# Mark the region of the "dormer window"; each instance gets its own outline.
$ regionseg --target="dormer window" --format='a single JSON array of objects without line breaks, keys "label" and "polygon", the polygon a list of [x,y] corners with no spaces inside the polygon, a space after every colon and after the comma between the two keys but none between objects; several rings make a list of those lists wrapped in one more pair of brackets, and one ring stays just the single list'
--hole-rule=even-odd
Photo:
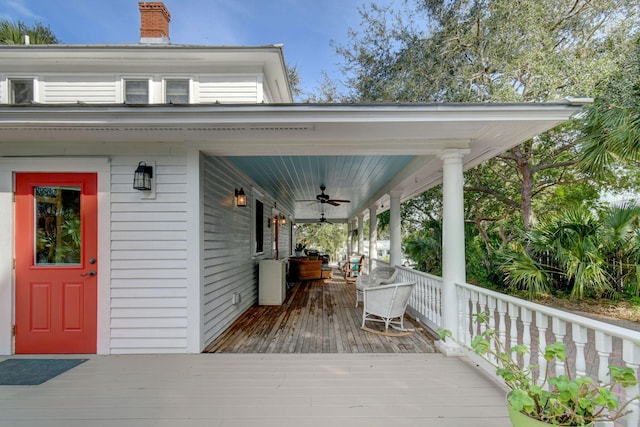
[{"label": "dormer window", "polygon": [[33,85],[33,80],[29,79],[11,79],[10,82],[10,103],[15,104],[29,104],[34,101],[33,92],[34,94]]},{"label": "dormer window", "polygon": [[171,80],[165,80],[165,103],[172,104],[189,104],[189,80],[183,79],[173,79]]},{"label": "dormer window", "polygon": [[142,80],[128,79],[124,81],[124,90],[125,94],[124,99],[127,104],[149,104],[149,84],[148,80]]}]

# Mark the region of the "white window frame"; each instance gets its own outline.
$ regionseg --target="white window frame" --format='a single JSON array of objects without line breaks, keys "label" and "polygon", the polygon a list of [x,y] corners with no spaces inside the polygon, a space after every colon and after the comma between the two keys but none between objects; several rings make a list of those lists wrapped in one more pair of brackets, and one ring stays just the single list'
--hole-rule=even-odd
[{"label": "white window frame", "polygon": [[11,77],[7,79],[7,102],[10,104],[16,104],[15,99],[14,83],[19,82],[31,82],[31,99],[27,102],[22,102],[17,104],[28,104],[36,102],[36,79],[32,77]]},{"label": "white window frame", "polygon": [[187,94],[186,92],[187,101],[184,103],[176,103],[179,104],[188,104],[192,103],[192,80],[187,77],[172,77],[170,78],[165,78],[163,82],[163,101],[168,104],[170,103],[168,99],[169,94],[168,87],[168,83],[173,82],[186,82],[187,86]]},{"label": "white window frame", "polygon": [[146,104],[150,104],[152,99],[151,84],[151,79],[144,77],[124,77],[122,80],[122,97],[123,103],[127,103],[127,82],[147,82],[147,100],[145,103],[131,102],[128,104],[141,105]]}]

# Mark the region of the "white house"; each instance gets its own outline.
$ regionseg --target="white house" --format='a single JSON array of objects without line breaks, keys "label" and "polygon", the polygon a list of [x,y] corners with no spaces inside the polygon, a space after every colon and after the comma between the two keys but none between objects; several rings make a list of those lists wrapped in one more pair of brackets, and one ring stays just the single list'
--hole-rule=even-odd
[{"label": "white house", "polygon": [[[399,203],[443,181],[445,192],[444,287],[464,279],[464,252],[462,206],[462,171],[568,119],[582,108],[583,100],[571,100],[542,104],[292,104],[282,45],[240,47],[175,45],[169,43],[169,13],[161,2],[141,2],[141,43],[129,45],[33,45],[0,47],[0,318],[0,354],[29,353],[199,353],[258,299],[258,262],[265,258],[286,259],[292,252],[292,224],[325,217],[333,221],[360,222],[375,214],[382,203],[391,210],[391,263],[400,263]],[[134,172],[148,167],[150,190],[134,189]],[[327,196],[351,201],[335,206],[320,202],[320,185],[325,185]],[[446,326],[455,331],[455,312],[443,315]],[[443,293],[443,314],[453,301],[445,289]],[[239,190],[246,194],[247,207],[239,206]]]}]

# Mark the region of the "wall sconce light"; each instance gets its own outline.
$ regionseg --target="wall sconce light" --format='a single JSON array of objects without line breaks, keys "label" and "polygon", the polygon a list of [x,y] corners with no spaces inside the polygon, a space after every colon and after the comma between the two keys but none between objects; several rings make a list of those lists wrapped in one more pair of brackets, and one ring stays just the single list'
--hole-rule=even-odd
[{"label": "wall sconce light", "polygon": [[285,225],[286,223],[286,217],[283,215],[281,215],[280,218],[280,225]]},{"label": "wall sconce light", "polygon": [[147,166],[145,162],[141,161],[138,166],[134,173],[133,186],[134,189],[142,191],[151,191],[151,178],[153,178],[153,166]]},{"label": "wall sconce light", "polygon": [[236,207],[246,207],[247,205],[247,200],[245,192],[244,192],[242,186],[240,190],[236,189],[235,190]]}]

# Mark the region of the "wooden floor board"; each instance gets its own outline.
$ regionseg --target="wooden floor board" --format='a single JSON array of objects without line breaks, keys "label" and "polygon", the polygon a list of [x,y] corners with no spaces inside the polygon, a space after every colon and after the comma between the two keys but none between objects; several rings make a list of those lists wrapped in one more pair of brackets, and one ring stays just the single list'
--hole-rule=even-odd
[{"label": "wooden floor board", "polygon": [[[284,304],[277,306],[254,306],[246,312],[228,329],[206,348],[205,352],[216,353],[428,353],[433,352],[433,337],[416,322],[405,316],[405,327],[417,329],[411,335],[400,337],[388,337],[361,330],[362,314],[362,303],[356,308],[354,283],[346,283],[342,277],[334,272],[334,277],[330,279],[298,282],[292,285],[288,290]],[[381,331],[384,325],[368,322],[367,327]]]},{"label": "wooden floor board", "polygon": [[[86,356],[86,362],[40,385],[34,386],[0,386],[0,426],[24,427],[235,427],[257,426],[264,427],[394,427],[409,426],[454,427],[464,426],[509,427],[504,389],[488,378],[481,369],[463,357],[445,357],[440,354],[319,354],[232,354],[218,353],[193,355],[132,355]],[[45,356],[67,358],[70,355]]]}]

